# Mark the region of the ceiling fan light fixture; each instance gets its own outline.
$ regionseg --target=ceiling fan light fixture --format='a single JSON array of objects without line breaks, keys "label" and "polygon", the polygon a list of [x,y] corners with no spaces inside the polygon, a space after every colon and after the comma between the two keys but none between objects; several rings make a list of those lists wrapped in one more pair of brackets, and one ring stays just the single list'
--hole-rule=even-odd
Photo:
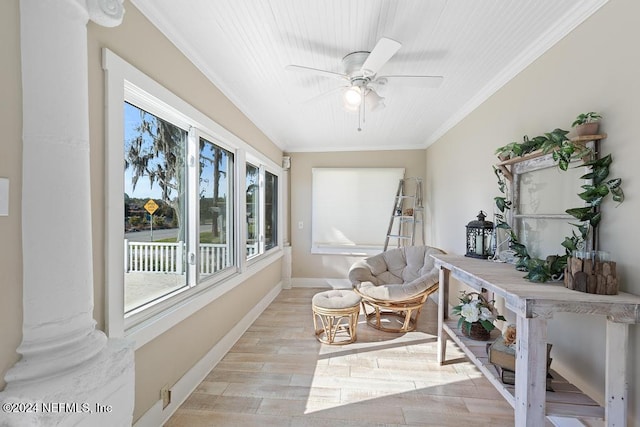
[{"label": "ceiling fan light fixture", "polygon": [[384,100],[385,98],[381,97],[375,90],[369,89],[365,97],[365,103],[367,108],[371,111],[375,111],[381,109],[385,107]]},{"label": "ceiling fan light fixture", "polygon": [[362,101],[362,94],[360,86],[351,86],[345,91],[343,96],[346,108],[354,107],[358,107]]}]

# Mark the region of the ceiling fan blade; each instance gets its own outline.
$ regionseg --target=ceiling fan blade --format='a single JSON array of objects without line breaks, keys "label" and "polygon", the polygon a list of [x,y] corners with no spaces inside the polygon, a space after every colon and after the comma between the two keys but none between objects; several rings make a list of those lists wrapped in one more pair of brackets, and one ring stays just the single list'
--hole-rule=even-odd
[{"label": "ceiling fan blade", "polygon": [[444,79],[443,76],[410,75],[388,75],[386,76],[380,76],[375,80],[378,81],[384,79],[402,84],[419,87],[434,88],[439,87],[442,83]]},{"label": "ceiling fan blade", "polygon": [[299,65],[288,65],[284,68],[290,71],[302,72],[311,73],[319,76],[331,78],[348,81],[348,77],[346,75],[325,70],[318,69]]},{"label": "ceiling fan blade", "polygon": [[389,59],[399,50],[402,45],[397,41],[387,38],[381,38],[377,43],[373,50],[370,53],[362,66],[362,70],[372,75],[376,74]]},{"label": "ceiling fan blade", "polygon": [[339,91],[345,90],[348,86],[339,86],[337,87],[329,90],[313,97],[302,102],[303,105],[309,104],[328,97]]}]

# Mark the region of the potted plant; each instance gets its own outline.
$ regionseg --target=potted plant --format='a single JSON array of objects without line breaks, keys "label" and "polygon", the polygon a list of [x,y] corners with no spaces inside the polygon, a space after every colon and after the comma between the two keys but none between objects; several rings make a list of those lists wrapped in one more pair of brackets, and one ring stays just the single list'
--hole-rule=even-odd
[{"label": "potted plant", "polygon": [[578,136],[590,135],[594,135],[598,134],[599,122],[602,117],[601,115],[595,112],[589,112],[587,113],[582,113],[577,116],[572,125],[576,130]]},{"label": "potted plant", "polygon": [[496,320],[506,320],[503,316],[498,313],[493,304],[493,301],[488,301],[481,293],[461,291],[460,304],[452,308],[452,314],[460,316],[458,326],[464,335],[470,338],[478,340],[488,340],[490,337],[490,333],[496,326],[492,323]]}]

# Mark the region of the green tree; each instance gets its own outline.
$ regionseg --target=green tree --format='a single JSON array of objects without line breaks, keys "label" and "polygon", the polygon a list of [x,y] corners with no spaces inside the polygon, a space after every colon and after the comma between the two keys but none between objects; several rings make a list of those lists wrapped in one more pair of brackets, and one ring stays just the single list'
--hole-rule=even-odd
[{"label": "green tree", "polygon": [[[217,238],[220,236],[220,232],[218,224],[219,212],[219,205],[218,207],[220,184],[220,179],[224,176],[226,176],[226,172],[222,170],[223,162],[226,157],[225,152],[220,148],[213,144],[207,143],[204,139],[200,139],[200,180],[203,181],[213,180],[213,191],[212,204],[210,207],[212,215],[212,228],[211,230],[213,238]],[[203,176],[207,164],[213,165],[213,170],[212,177]],[[211,158],[205,154],[205,145],[210,148],[212,155]]]},{"label": "green tree", "polygon": [[245,198],[246,202],[247,222],[247,243],[253,243],[257,238],[256,224],[258,213],[257,209],[259,185],[258,181],[259,177],[259,169],[253,165],[247,164],[246,169],[246,194]]},{"label": "green tree", "polygon": [[170,205],[174,212],[174,217],[177,221],[178,233],[178,240],[184,240],[183,202],[185,191],[185,172],[184,153],[187,135],[186,131],[143,110],[139,109],[140,113],[140,120],[135,129],[136,135],[125,143],[125,170],[132,168],[132,185],[134,190],[141,176],[148,177],[151,188],[157,183],[161,190],[162,201]]}]

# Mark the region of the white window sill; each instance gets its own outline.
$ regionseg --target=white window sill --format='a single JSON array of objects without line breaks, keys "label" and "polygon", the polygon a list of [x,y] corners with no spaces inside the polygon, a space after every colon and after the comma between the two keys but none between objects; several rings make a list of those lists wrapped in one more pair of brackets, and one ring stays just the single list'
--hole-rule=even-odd
[{"label": "white window sill", "polygon": [[322,245],[312,246],[311,253],[314,254],[335,255],[352,256],[369,256],[378,254],[383,251],[383,246],[340,246]]},{"label": "white window sill", "polygon": [[233,289],[283,256],[283,250],[277,250],[263,256],[251,263],[242,274],[238,273],[230,277],[223,282],[208,287],[177,304],[133,326],[125,331],[125,337],[135,342],[135,349],[138,349],[214,301],[229,291]]}]

